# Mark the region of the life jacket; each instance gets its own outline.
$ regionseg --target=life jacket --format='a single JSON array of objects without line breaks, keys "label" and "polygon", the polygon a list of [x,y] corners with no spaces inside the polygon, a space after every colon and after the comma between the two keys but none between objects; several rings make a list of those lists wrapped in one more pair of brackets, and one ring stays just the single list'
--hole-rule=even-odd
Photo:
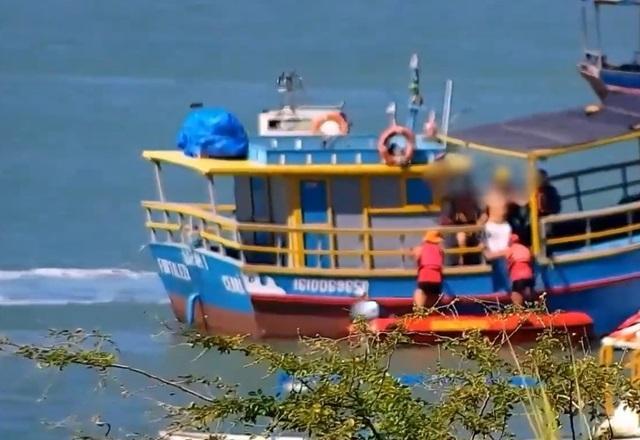
[{"label": "life jacket", "polygon": [[442,270],[444,262],[444,254],[439,245],[426,242],[422,244],[421,249],[420,257],[418,261],[418,282],[433,282],[437,283],[442,281]]},{"label": "life jacket", "polygon": [[507,258],[509,269],[509,276],[512,281],[524,280],[533,278],[532,261],[532,256],[530,251],[527,247],[520,243],[511,244],[507,253]]}]

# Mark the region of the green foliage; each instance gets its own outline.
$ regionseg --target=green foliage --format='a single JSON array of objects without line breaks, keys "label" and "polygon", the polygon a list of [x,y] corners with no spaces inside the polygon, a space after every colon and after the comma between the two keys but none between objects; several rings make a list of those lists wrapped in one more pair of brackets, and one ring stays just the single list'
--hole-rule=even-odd
[{"label": "green foliage", "polygon": [[[63,369],[72,365],[86,366],[102,372],[115,368],[137,374],[187,396],[191,402],[183,406],[165,405],[170,430],[207,430],[224,421],[253,431],[259,425],[266,433],[295,432],[308,435],[314,439],[494,439],[515,438],[508,425],[514,415],[525,413],[537,438],[558,438],[560,428],[577,435],[576,417],[585,426],[603,415],[606,389],[618,396],[625,396],[634,408],[638,407],[638,396],[620,366],[601,366],[592,355],[574,347],[566,334],[543,333],[533,345],[524,348],[512,347],[507,334],[491,341],[474,331],[457,338],[440,341],[442,357],[433,365],[416,366],[430,379],[415,387],[403,386],[390,372],[394,355],[401,345],[413,350],[419,348],[404,336],[400,330],[383,335],[372,334],[363,323],[359,323],[357,335],[341,341],[318,338],[302,339],[299,352],[280,352],[268,345],[251,342],[241,337],[209,336],[191,332],[185,334],[185,341],[195,349],[205,352],[240,353],[272,373],[284,371],[302,385],[280,397],[260,390],[245,393],[217,378],[186,376],[170,379],[121,363],[117,349],[109,337],[95,332],[72,331],[52,332],[50,344],[43,346],[0,340],[0,349],[34,361],[40,366]],[[511,385],[510,378],[520,375],[535,377],[543,385],[535,388],[523,388]]]}]

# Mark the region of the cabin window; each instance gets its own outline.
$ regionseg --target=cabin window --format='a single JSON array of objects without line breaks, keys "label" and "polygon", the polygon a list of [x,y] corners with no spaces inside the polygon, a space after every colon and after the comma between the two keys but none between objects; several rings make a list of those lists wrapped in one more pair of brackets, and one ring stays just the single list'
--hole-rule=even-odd
[{"label": "cabin window", "polygon": [[[352,177],[337,177],[330,180],[331,188],[333,215],[333,225],[338,228],[361,229],[364,225],[362,188],[361,187],[361,179]],[[363,239],[361,235],[355,234],[336,234],[334,246],[336,250],[361,250],[363,246]],[[360,256],[352,255],[341,255],[336,258],[336,266],[343,267],[358,268],[362,266],[362,261]]]},{"label": "cabin window", "polygon": [[406,199],[407,205],[429,205],[433,203],[433,195],[430,186],[422,178],[408,178],[406,181]]},{"label": "cabin window", "polygon": [[401,192],[400,179],[397,177],[388,177],[373,177],[370,179],[371,203],[372,208],[395,208],[403,205],[403,198]]}]

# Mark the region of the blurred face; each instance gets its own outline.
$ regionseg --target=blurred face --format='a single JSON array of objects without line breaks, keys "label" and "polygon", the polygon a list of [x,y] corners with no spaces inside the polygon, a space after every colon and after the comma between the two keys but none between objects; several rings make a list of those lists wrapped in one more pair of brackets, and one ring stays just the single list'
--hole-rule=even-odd
[{"label": "blurred face", "polygon": [[538,186],[540,186],[548,182],[548,177],[545,173],[541,172],[539,172],[537,176],[537,180],[536,182]]}]

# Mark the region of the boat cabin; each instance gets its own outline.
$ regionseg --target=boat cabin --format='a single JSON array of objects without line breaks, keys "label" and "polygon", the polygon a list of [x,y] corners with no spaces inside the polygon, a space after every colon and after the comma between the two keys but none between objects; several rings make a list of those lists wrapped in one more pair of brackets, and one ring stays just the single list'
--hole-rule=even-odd
[{"label": "boat cabin", "polygon": [[[203,239],[202,246],[249,265],[264,265],[295,269],[412,269],[415,264],[407,254],[407,249],[420,243],[425,230],[439,225],[443,183],[468,171],[470,162],[456,155],[444,156],[444,145],[419,136],[411,164],[407,166],[390,166],[381,162],[376,137],[346,136],[334,138],[261,138],[251,142],[247,160],[231,160],[187,157],[181,151],[144,151],[144,157],[156,165],[160,202],[143,202],[148,214],[147,226],[152,230],[152,241],[159,240],[158,234],[164,230],[167,234],[160,239],[188,244],[193,240],[193,230]],[[204,176],[209,186],[209,204],[166,203],[160,177],[160,164],[171,164],[190,169]],[[233,178],[233,206],[218,204],[213,176],[228,176]],[[167,223],[175,225],[167,231]]]}]

